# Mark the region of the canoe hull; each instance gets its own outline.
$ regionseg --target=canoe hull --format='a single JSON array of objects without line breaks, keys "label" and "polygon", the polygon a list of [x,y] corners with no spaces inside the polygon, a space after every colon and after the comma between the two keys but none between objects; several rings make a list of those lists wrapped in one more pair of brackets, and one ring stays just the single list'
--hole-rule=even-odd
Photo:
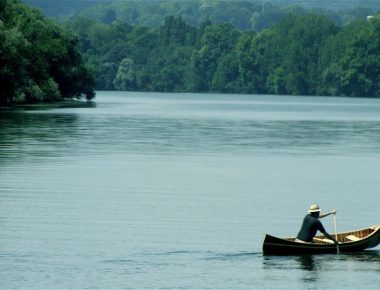
[{"label": "canoe hull", "polygon": [[[292,240],[288,239],[283,239],[275,237],[270,235],[266,235],[264,240],[263,247],[263,251],[264,255],[297,255],[318,254],[322,254],[337,253],[337,246],[334,244],[325,244],[303,243],[296,242]],[[380,226],[375,231],[366,237],[356,241],[348,242],[344,242],[339,244],[339,252],[359,252],[371,248],[376,247],[380,242]]]}]

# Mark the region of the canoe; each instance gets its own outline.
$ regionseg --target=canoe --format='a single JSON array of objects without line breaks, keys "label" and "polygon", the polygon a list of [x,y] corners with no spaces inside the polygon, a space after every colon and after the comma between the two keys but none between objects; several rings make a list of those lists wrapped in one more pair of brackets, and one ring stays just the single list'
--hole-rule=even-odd
[{"label": "canoe", "polygon": [[[337,253],[337,246],[330,240],[325,238],[325,236],[316,236],[312,243],[295,242],[296,238],[279,238],[266,234],[263,245],[263,251],[264,255],[295,255],[314,254]],[[338,233],[336,238],[339,243],[339,252],[358,252],[375,247],[380,244],[380,224],[367,228],[354,231]]]}]

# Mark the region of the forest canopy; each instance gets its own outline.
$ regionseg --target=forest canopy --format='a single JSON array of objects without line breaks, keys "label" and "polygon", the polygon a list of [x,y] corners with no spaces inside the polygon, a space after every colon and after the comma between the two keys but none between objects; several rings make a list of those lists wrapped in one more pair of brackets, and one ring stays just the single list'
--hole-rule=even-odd
[{"label": "forest canopy", "polygon": [[66,98],[79,98],[83,96],[88,100],[94,98],[94,86],[95,82],[93,74],[84,63],[81,55],[77,48],[78,38],[73,32],[44,17],[39,10],[33,9],[17,0],[0,0],[0,105],[24,104],[62,100]]},{"label": "forest canopy", "polygon": [[191,26],[181,17],[168,16],[159,28],[134,25],[115,20],[111,24],[80,17],[74,18],[67,25],[79,34],[79,47],[86,60],[96,71],[96,85],[98,90],[123,90],[169,92],[210,92],[309,95],[339,95],[361,97],[371,97],[380,96],[380,16],[374,16],[367,19],[357,19],[344,26],[338,26],[327,16],[313,12],[304,14],[289,13],[282,21],[272,27],[261,31],[247,30],[243,31],[228,23],[212,23],[206,20],[198,27]]},{"label": "forest canopy", "polygon": [[210,21],[215,24],[222,23],[229,23],[240,30],[253,30],[260,31],[277,23],[283,19],[289,13],[304,14],[311,11],[328,16],[338,25],[343,25],[352,20],[358,18],[364,18],[368,15],[374,14],[380,11],[380,2],[376,0],[307,0],[193,0],[124,0],[102,1],[97,0],[94,4],[77,12],[77,16],[88,18],[99,22],[110,23],[116,20],[133,25],[138,25],[152,27],[160,27],[166,17],[170,16],[181,17],[187,24],[197,27],[206,21]]},{"label": "forest canopy", "polygon": [[224,23],[228,22],[240,29],[259,29],[279,21],[288,11],[305,11],[316,10],[331,17],[338,24],[343,24],[355,18],[374,14],[380,10],[380,2],[376,0],[79,0],[24,0],[26,4],[41,8],[45,15],[61,20],[66,20],[72,16],[77,15],[99,21],[109,21],[113,19],[135,25],[158,27],[162,24],[164,18],[168,16],[180,16],[190,25],[197,26],[208,19],[214,23]]},{"label": "forest canopy", "polygon": [[[89,100],[94,97],[94,89],[101,90],[149,91],[164,92],[206,92],[344,96],[367,97],[380,97],[380,15],[363,16],[369,10],[361,10],[357,17],[346,19],[344,25],[324,11],[313,11],[297,8],[268,6],[266,1],[224,1],[220,0],[168,1],[127,1],[102,3],[61,24],[44,17],[40,11],[26,6],[17,0],[0,0],[0,105],[57,101],[67,98],[85,97]],[[158,11],[161,17],[170,10],[177,15],[168,15],[156,25],[144,25],[133,23],[133,19],[156,21],[154,14]],[[195,22],[188,17],[190,15],[199,15]],[[249,23],[244,20],[246,16],[250,19]],[[200,18],[203,14],[209,17]]]}]

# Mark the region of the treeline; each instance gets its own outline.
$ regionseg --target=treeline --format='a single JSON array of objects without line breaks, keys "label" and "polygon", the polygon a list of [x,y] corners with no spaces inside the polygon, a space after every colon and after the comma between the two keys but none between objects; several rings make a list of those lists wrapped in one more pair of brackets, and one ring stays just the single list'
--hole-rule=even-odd
[{"label": "treeline", "polygon": [[187,24],[197,27],[206,21],[210,21],[215,24],[222,23],[230,23],[235,27],[241,30],[251,30],[260,31],[273,25],[284,19],[288,13],[301,14],[306,14],[312,9],[317,10],[319,14],[325,15],[329,17],[338,25],[342,25],[356,18],[362,18],[380,11],[380,2],[377,0],[328,0],[315,0],[311,1],[291,0],[187,0],[158,0],[154,1],[150,0],[125,0],[123,1],[104,1],[88,7],[82,11],[78,12],[78,16],[109,24],[116,20],[122,22],[134,25],[153,27],[160,27],[165,17],[172,16],[181,17]]},{"label": "treeline", "polygon": [[90,6],[95,5],[102,2],[107,1],[109,2],[111,0],[23,0],[24,3],[32,7],[36,7],[41,8],[45,16],[49,17],[53,17],[57,19],[66,19],[71,16],[81,11]]},{"label": "treeline", "polygon": [[240,31],[230,24],[214,24],[206,21],[197,28],[188,24],[180,17],[167,17],[159,29],[130,25],[116,21],[110,24],[101,23],[78,17],[68,25],[79,33],[79,46],[85,57],[86,62],[94,67],[96,73],[97,90],[120,90],[174,92],[214,92],[309,95],[341,95],[361,97],[369,97],[380,96],[380,17],[354,21],[342,27],[337,26],[328,17],[313,13],[302,15],[291,14],[274,27],[258,32],[252,30]]},{"label": "treeline", "polygon": [[64,98],[85,97],[89,100],[94,97],[94,76],[86,66],[76,46],[78,40],[75,34],[51,21],[44,18],[39,10],[31,9],[17,0],[0,0],[0,106],[9,105],[63,100]]},{"label": "treeline", "polygon": [[379,4],[378,0],[267,0],[275,4],[285,5],[294,4],[301,5],[305,7],[315,8],[316,7],[328,9],[330,10],[341,11],[354,9],[366,7],[367,8],[375,8],[379,9]]}]

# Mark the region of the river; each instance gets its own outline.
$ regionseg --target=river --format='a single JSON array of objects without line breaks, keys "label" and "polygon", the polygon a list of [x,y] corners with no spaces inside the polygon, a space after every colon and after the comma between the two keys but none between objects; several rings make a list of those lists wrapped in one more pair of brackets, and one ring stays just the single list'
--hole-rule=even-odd
[{"label": "river", "polygon": [[[380,99],[243,95],[98,92],[94,103],[46,109],[0,110],[0,289],[334,289],[378,289],[380,272],[380,247],[358,254],[349,254],[296,257],[270,257],[262,255],[262,242],[266,233],[278,236],[295,236],[310,204],[318,202],[323,210],[337,209],[337,231],[355,230],[380,223],[378,206],[380,183]],[[333,218],[327,217],[321,220],[329,232],[334,232]]]}]

